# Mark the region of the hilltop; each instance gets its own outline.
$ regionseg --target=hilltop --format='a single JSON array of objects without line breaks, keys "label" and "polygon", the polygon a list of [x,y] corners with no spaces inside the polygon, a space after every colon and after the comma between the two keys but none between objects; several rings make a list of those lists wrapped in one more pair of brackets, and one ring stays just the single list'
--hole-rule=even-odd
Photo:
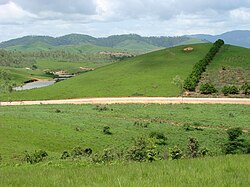
[{"label": "hilltop", "polygon": [[183,36],[181,37],[143,37],[135,34],[121,35],[115,35],[104,38],[96,38],[91,36],[79,34],[70,34],[63,36],[59,37],[43,36],[25,36],[21,38],[14,39],[0,43],[0,48],[4,48],[8,50],[24,51],[28,52],[41,51],[61,50],[70,52],[93,53],[104,51],[117,51],[137,53],[143,53],[160,49],[180,45],[196,43],[203,43],[203,41],[199,39],[196,39]]}]

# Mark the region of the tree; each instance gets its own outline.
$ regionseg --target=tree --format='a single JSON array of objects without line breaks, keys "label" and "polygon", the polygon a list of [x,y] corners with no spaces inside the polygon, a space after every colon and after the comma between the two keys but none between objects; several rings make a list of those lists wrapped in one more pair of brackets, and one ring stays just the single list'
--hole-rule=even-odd
[{"label": "tree", "polygon": [[181,95],[183,92],[183,87],[184,79],[183,81],[179,75],[176,75],[173,79],[173,81],[171,83],[178,87],[178,88],[180,92]]}]

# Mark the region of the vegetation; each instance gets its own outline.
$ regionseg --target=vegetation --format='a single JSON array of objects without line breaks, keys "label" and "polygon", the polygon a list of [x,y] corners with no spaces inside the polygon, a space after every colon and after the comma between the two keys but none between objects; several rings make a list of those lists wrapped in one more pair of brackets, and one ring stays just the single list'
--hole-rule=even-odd
[{"label": "vegetation", "polygon": [[239,89],[235,86],[224,86],[222,90],[222,92],[224,95],[233,94],[238,94],[239,93]]},{"label": "vegetation", "polygon": [[195,91],[195,89],[199,82],[202,74],[206,69],[207,65],[212,61],[215,56],[219,51],[222,46],[224,45],[224,41],[222,40],[217,40],[211,48],[204,58],[194,65],[192,73],[189,76],[185,81],[184,84],[184,88],[189,91]]},{"label": "vegetation", "polygon": [[228,89],[224,90],[229,93],[228,87],[236,86],[236,93],[238,88],[239,92],[238,97],[249,97],[248,90],[248,86],[250,82],[250,66],[249,49],[228,45],[223,45],[220,51],[213,60],[213,62],[208,65],[206,72],[202,74],[201,81],[199,87],[203,84],[209,82],[214,85],[217,91],[216,95],[224,95],[223,91],[225,86]]},{"label": "vegetation", "polygon": [[188,52],[183,51],[184,46],[181,46],[162,50],[139,56],[115,63],[75,77],[48,87],[26,91],[15,92],[5,96],[1,95],[0,100],[28,100],[51,99],[73,98],[86,97],[131,96],[139,95],[142,96],[175,96],[180,94],[180,88],[171,83],[173,79],[177,74],[181,75],[182,79],[185,79],[192,69],[195,62],[203,58],[212,45],[210,44],[198,44],[194,45],[189,45],[195,50]]},{"label": "vegetation", "polygon": [[218,92],[217,91],[213,84],[209,83],[204,83],[206,84],[202,84],[200,87],[200,92],[203,94],[210,94]]},{"label": "vegetation", "polygon": [[0,44],[0,48],[5,48],[9,50],[26,51],[32,52],[37,51],[59,51],[87,53],[96,53],[100,51],[114,51],[138,53],[143,53],[155,50],[162,48],[170,47],[180,45],[186,45],[196,43],[203,43],[202,40],[185,37],[142,37],[138,35],[134,34],[124,35],[118,35],[112,36],[105,38],[95,38],[90,36],[77,34],[72,34],[64,36],[55,38],[46,36],[28,36],[7,41]]}]

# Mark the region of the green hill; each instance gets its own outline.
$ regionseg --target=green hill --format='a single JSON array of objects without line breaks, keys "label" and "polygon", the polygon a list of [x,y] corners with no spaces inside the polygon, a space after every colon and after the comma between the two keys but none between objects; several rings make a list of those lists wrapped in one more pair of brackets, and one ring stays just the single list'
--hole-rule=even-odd
[{"label": "green hill", "polygon": [[8,95],[2,96],[0,98],[3,99],[11,98],[13,100],[23,100],[54,99],[87,97],[130,96],[176,96],[180,94],[178,88],[171,83],[174,77],[178,74],[184,80],[191,71],[194,64],[205,56],[205,55],[213,44],[206,43],[208,44],[203,44],[187,45],[195,49],[192,51],[186,51],[182,50],[187,46],[181,46],[162,50],[150,53],[109,65],[104,67],[98,68],[94,71],[80,75],[66,81],[60,82],[52,86],[27,91],[15,92]]},{"label": "green hill", "polygon": [[[74,52],[91,53],[101,51],[121,51],[135,53],[144,53],[162,48],[170,47],[184,44],[195,43],[200,43],[204,41],[197,39],[192,39],[184,36],[182,37],[143,37],[135,34],[121,35],[116,35],[105,38],[95,38],[91,36],[78,34],[70,34],[64,36],[53,38],[55,37],[43,36],[27,36],[7,41],[0,43],[0,48],[4,48],[8,50],[24,51],[29,52],[39,51],[64,50]],[[90,46],[91,50],[88,49]]]}]

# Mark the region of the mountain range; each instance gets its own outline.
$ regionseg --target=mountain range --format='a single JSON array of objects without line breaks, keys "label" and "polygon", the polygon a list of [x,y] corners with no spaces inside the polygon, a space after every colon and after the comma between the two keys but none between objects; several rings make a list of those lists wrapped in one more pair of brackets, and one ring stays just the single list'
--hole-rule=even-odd
[{"label": "mountain range", "polygon": [[41,36],[27,36],[20,38],[14,39],[0,43],[0,48],[4,48],[8,50],[25,51],[37,51],[41,50],[45,51],[52,50],[61,50],[73,52],[83,52],[90,53],[102,51],[118,51],[138,53],[143,53],[169,47],[188,44],[199,43],[203,43],[204,41],[194,38],[184,36],[176,37],[143,37],[135,34],[121,35],[115,35],[104,38],[96,38],[91,36],[79,34],[70,34],[63,36],[59,37]]},{"label": "mountain range", "polygon": [[139,35],[135,34],[119,35],[113,35],[108,37],[98,38],[93,37],[88,35],[78,34],[71,34],[59,37],[43,36],[25,36],[20,38],[14,39],[0,43],[0,47],[9,50],[30,52],[39,51],[56,51],[61,50],[71,52],[92,53],[96,53],[102,51],[119,52],[140,53],[144,53],[164,48],[167,48],[180,45],[185,45],[197,43],[214,42],[219,39],[222,39],[228,44],[249,48],[250,48],[250,30],[236,30],[217,35],[198,34],[194,35],[187,35],[175,37],[164,37],[166,36],[157,37],[153,36],[149,37],[143,37]]},{"label": "mountain range", "polygon": [[237,30],[228,32],[218,35],[208,35],[204,34],[190,35],[186,35],[186,37],[189,37],[204,40],[211,42],[214,42],[219,39],[223,39],[224,40],[226,44],[234,45],[243,47],[250,48],[250,30]]}]

